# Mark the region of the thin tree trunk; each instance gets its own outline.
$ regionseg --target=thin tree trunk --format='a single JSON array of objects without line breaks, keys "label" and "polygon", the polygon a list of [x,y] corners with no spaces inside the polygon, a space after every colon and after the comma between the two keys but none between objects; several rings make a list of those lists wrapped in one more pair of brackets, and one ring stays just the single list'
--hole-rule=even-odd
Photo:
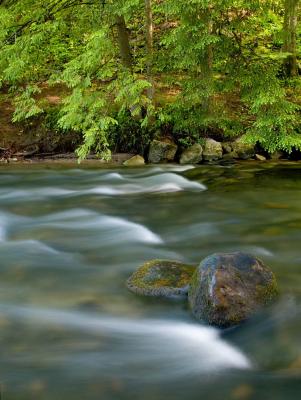
[{"label": "thin tree trunk", "polygon": [[123,16],[116,16],[116,22],[118,41],[120,53],[121,60],[124,67],[130,70],[132,69],[132,57],[129,39],[129,35],[128,30],[126,26],[125,20]]},{"label": "thin tree trunk", "polygon": [[154,87],[153,70],[152,72],[153,64],[153,23],[152,8],[152,4],[151,0],[145,0],[145,7],[146,29],[146,48],[147,54],[146,58],[147,76],[148,81],[151,83],[151,87],[147,90],[148,97],[152,103],[154,96]]},{"label": "thin tree trunk", "polygon": [[286,58],[284,65],[287,76],[293,77],[298,75],[297,60],[296,32],[297,31],[298,15],[299,0],[285,0],[284,9],[285,9],[284,20],[284,40],[283,51],[291,54]]}]

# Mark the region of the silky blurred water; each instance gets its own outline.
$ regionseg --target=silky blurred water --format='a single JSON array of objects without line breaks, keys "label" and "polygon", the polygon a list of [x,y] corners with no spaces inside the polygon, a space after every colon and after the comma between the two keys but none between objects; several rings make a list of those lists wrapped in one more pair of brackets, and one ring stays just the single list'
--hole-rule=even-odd
[{"label": "silky blurred water", "polygon": [[[184,167],[174,165],[133,169],[119,168],[100,168],[95,165],[79,168],[56,165],[0,166],[0,373],[1,399],[73,399],[131,400],[234,399],[300,399],[301,388],[301,163],[278,164],[249,162],[240,165]],[[281,291],[281,297],[277,303],[238,328],[222,331],[197,322],[191,316],[185,301],[142,298],[127,291],[124,280],[144,261],[154,258],[174,259],[196,264],[209,253],[236,250],[246,251],[258,256],[275,271]]]}]

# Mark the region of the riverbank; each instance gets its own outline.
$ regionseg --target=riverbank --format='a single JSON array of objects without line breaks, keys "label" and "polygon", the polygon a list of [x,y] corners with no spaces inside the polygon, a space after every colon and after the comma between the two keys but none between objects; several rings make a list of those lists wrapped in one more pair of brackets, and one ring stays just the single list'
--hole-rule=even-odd
[{"label": "riverbank", "polygon": [[[135,156],[135,154],[127,153],[118,153],[112,154],[112,158],[108,161],[100,159],[96,156],[91,156],[79,163],[78,159],[75,153],[63,153],[61,154],[56,154],[51,156],[47,155],[38,155],[30,157],[13,157],[8,159],[0,158],[0,165],[13,165],[28,164],[32,165],[39,164],[53,164],[78,165],[82,166],[86,165],[111,166],[113,165],[120,166],[126,161]],[[190,165],[198,166],[203,165],[219,165],[242,164],[255,164],[282,165],[292,164],[301,165],[301,160],[296,160],[287,158],[285,159],[268,159],[264,160],[252,159],[245,160],[231,159],[223,159],[215,161],[198,164],[191,163]],[[162,163],[158,163],[157,165],[171,166],[182,165],[175,161],[174,162]],[[153,166],[154,164],[150,163],[146,163],[145,166]]]},{"label": "riverbank", "polygon": [[[248,135],[242,134],[230,137],[211,131],[200,133],[198,138],[193,140],[190,133],[186,133],[186,140],[179,134],[173,134],[170,126],[169,131],[159,130],[147,132],[142,142],[140,143],[142,132],[136,132],[138,139],[133,141],[132,120],[124,121],[124,125],[120,126],[121,132],[116,133],[110,144],[113,158],[109,161],[102,160],[96,155],[90,155],[83,163],[94,163],[108,165],[121,165],[127,160],[136,155],[143,157],[145,163],[151,164],[162,163],[198,164],[215,163],[230,163],[242,160],[254,159],[261,162],[282,160],[295,161],[301,160],[301,152],[293,148],[291,153],[280,151],[269,153],[258,144],[250,144]],[[12,123],[15,108],[12,100],[8,93],[0,92],[0,163],[73,163],[77,163],[76,149],[80,146],[83,140],[81,132],[66,132],[59,129],[56,123],[58,108],[62,101],[66,88],[62,87],[54,87],[42,86],[41,98],[48,104],[47,111],[39,117],[34,118],[22,123]]]},{"label": "riverbank", "polygon": [[[4,158],[0,159],[0,165],[7,165],[14,164],[12,165],[28,164],[32,165],[39,164],[52,164],[77,165],[79,164],[78,159],[75,153],[60,153],[62,154],[45,155],[41,154],[35,155],[31,157],[26,157],[18,156],[5,159]],[[107,161],[100,159],[96,156],[91,156],[84,160],[80,164],[81,166],[86,165],[105,165],[103,166],[112,165],[122,165],[124,161],[125,161],[134,156],[134,154],[124,153],[114,153],[110,161]]]}]

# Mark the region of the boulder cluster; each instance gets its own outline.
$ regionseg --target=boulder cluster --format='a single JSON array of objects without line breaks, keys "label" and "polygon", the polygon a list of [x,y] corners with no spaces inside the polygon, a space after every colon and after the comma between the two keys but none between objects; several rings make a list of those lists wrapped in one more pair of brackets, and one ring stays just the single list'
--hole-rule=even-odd
[{"label": "boulder cluster", "polygon": [[142,265],[127,281],[127,288],[137,294],[146,296],[174,298],[188,298],[189,307],[194,317],[199,320],[223,328],[237,325],[249,318],[261,308],[271,303],[278,295],[277,283],[273,272],[259,259],[251,255],[240,252],[232,253],[216,253],[205,258],[198,266],[188,265],[177,261],[161,260],[151,260]]},{"label": "boulder cluster", "polygon": [[[210,138],[207,138],[202,141],[202,144],[196,143],[191,146],[184,149],[180,149],[171,138],[156,139],[151,142],[149,148],[147,156],[147,161],[152,164],[177,161],[181,164],[195,164],[215,162],[221,160],[243,159],[244,160],[253,158],[259,161],[264,161],[267,159],[264,155],[256,153],[254,145],[247,142],[246,137],[243,136],[231,142],[220,142]],[[145,163],[144,157],[140,156],[134,156],[125,162],[124,165],[129,166],[139,166]]]}]

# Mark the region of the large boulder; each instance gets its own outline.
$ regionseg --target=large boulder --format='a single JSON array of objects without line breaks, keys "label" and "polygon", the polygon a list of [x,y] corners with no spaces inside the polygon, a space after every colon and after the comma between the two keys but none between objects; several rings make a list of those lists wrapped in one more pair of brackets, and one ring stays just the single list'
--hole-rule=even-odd
[{"label": "large boulder", "polygon": [[222,158],[223,151],[221,143],[209,138],[205,139],[205,142],[203,150],[203,159],[207,161],[214,161],[219,159]]},{"label": "large boulder", "polygon": [[143,157],[139,155],[136,155],[123,162],[124,167],[125,166],[132,167],[139,166],[143,166],[145,163],[145,161]]},{"label": "large boulder", "polygon": [[183,151],[180,158],[180,164],[197,164],[201,162],[202,160],[203,149],[201,145],[196,143]]},{"label": "large boulder", "polygon": [[151,163],[157,163],[169,161],[173,161],[176,153],[177,151],[177,145],[170,140],[171,139],[165,138],[167,139],[157,140],[153,140],[150,144],[149,152],[148,157],[148,161]]},{"label": "large boulder", "polygon": [[244,135],[232,142],[232,152],[237,156],[234,158],[246,159],[253,158],[255,154],[255,150],[254,145],[247,142],[245,137]]},{"label": "large boulder", "polygon": [[187,296],[190,281],[196,268],[195,266],[184,264],[180,262],[167,260],[152,260],[145,263],[135,272],[132,275],[127,281],[127,285],[128,289],[137,294],[148,296],[161,297],[180,297]]},{"label": "large boulder", "polygon": [[258,259],[251,255],[239,252],[232,253],[217,253],[209,256],[202,261],[193,276],[188,295],[190,307],[194,316],[211,324],[221,327],[227,327],[236,325],[250,317],[253,313],[261,307],[271,302],[276,297],[278,292],[276,280],[273,272]]}]

